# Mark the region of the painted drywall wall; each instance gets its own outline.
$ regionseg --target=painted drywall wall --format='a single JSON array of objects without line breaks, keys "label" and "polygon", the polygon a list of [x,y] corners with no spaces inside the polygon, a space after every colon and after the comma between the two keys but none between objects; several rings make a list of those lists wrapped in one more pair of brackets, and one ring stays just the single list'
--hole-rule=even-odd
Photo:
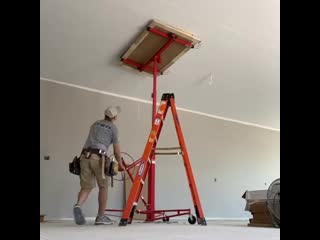
[{"label": "painted drywall wall", "polygon": [[[149,76],[143,76],[137,71],[128,71],[120,66],[120,57],[133,42],[138,34],[144,30],[150,20],[156,19],[184,30],[193,34],[201,39],[201,46],[191,50],[173,64],[164,75],[159,78],[158,88],[160,92],[173,91],[179,96],[181,107],[280,129],[280,0],[202,0],[198,1],[174,0],[163,0],[155,2],[148,0],[97,0],[93,1],[83,0],[41,0],[40,9],[40,76],[99,89],[116,93],[149,100],[152,81]],[[191,95],[197,95],[197,101],[192,100]]]},{"label": "painted drywall wall", "polygon": [[[41,104],[40,165],[40,208],[49,218],[67,218],[72,217],[72,207],[75,202],[79,187],[79,179],[68,172],[68,164],[81,149],[87,136],[89,127],[93,121],[102,118],[104,110],[108,105],[120,105],[122,109],[118,122],[122,151],[128,152],[136,159],[142,155],[151,125],[151,104],[143,103],[101,94],[45,81],[40,81],[41,87],[40,100]],[[280,176],[280,132],[240,124],[212,118],[182,111],[178,111],[204,211],[207,218],[241,218],[250,216],[244,211],[245,201],[241,197],[245,190],[266,189],[272,181]],[[181,157],[173,156],[158,156],[156,168],[156,205],[157,209],[184,208],[192,208],[192,202]],[[158,146],[163,147],[179,145],[170,112],[166,119]],[[115,182],[115,186],[109,190],[108,208],[123,208],[123,187],[122,182]],[[97,188],[89,198],[84,208],[86,216],[95,217],[97,210]],[[44,155],[49,155],[51,160],[44,160]],[[176,103],[179,107],[179,96],[176,96]]]}]

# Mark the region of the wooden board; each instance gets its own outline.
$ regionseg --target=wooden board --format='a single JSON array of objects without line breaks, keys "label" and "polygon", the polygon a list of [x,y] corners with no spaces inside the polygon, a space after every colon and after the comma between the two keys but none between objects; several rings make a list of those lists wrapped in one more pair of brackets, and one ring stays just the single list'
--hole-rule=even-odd
[{"label": "wooden board", "polygon": [[272,218],[269,212],[265,212],[261,213],[252,213],[253,217],[253,219],[252,217],[253,221],[257,220],[261,220],[265,221],[272,222]]},{"label": "wooden board", "polygon": [[249,222],[253,224],[271,224],[273,223],[272,219],[266,218],[259,219],[255,218],[251,218],[253,219],[249,219]]},{"label": "wooden board", "polygon": [[[126,203],[128,198],[133,184],[131,180],[128,176],[129,175],[125,174],[125,191]],[[145,181],[141,194],[144,198],[147,203],[148,195],[148,176],[147,174]],[[140,198],[139,199],[138,204],[136,210],[146,210],[146,208],[144,204]],[[135,213],[134,215],[134,219],[140,220],[144,220],[146,219],[146,215],[144,214],[139,214]],[[137,167],[131,169],[130,171],[132,174],[132,172],[136,173],[138,169],[139,166],[135,166]]]},{"label": "wooden board", "polygon": [[268,224],[256,223],[249,223],[248,226],[257,227],[273,227],[273,225],[272,224]]},{"label": "wooden board", "polygon": [[[169,40],[158,35],[152,33],[148,31],[146,26],[146,28],[137,38],[134,42],[128,49],[121,57],[123,59],[130,59],[138,63],[143,64],[147,63],[152,56]],[[159,71],[163,73],[167,69],[190,49],[190,47],[187,47],[178,43],[174,42],[161,56],[162,61],[158,65]],[[193,34],[175,27],[162,23],[157,20],[152,20],[148,27],[154,28],[166,33],[173,33],[179,38],[183,40],[190,41],[194,45],[199,43],[200,39],[196,38]],[[137,68],[126,63],[122,63],[122,64],[131,68],[135,69]],[[147,69],[143,71],[153,76],[153,72]],[[149,66],[153,67],[152,62]]]}]

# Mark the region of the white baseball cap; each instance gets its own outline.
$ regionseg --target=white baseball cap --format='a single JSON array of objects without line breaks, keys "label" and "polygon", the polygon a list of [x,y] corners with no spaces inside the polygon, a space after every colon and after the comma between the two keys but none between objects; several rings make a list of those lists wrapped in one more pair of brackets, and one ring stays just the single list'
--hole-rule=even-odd
[{"label": "white baseball cap", "polygon": [[105,111],[105,115],[110,118],[114,118],[115,117],[121,112],[121,108],[119,106],[113,107],[115,106],[112,106],[108,107]]}]

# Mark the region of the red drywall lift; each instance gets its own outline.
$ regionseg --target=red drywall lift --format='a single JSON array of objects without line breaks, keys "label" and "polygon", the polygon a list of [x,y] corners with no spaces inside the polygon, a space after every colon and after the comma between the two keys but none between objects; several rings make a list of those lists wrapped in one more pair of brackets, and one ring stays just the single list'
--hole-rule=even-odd
[{"label": "red drywall lift", "polygon": [[[189,215],[188,223],[193,224],[197,221],[200,225],[206,225],[206,222],[197,189],[192,170],[186,146],[184,140],[181,127],[179,122],[173,94],[163,94],[158,112],[156,112],[157,92],[157,77],[187,51],[200,41],[192,35],[181,30],[161,23],[157,21],[153,21],[144,32],[122,57],[121,61],[126,65],[133,68],[153,75],[153,91],[152,96],[153,100],[152,111],[152,128],[142,158],[129,165],[124,166],[126,171],[133,183],[119,226],[124,226],[132,221],[134,213],[142,214],[146,214],[146,221],[150,222],[160,219],[164,221],[168,221],[170,217],[185,215]],[[196,217],[192,216],[190,209],[155,210],[155,154],[173,154],[171,153],[157,153],[156,150],[168,150],[170,149],[179,149],[184,161],[184,164],[195,209]],[[156,147],[167,111],[170,106],[171,108],[180,146],[177,148],[167,148],[157,149]],[[147,174],[148,174],[148,201],[147,203],[141,195],[141,191]],[[148,210],[136,210],[139,196]],[[136,166],[140,163],[135,179],[128,170]],[[176,214],[167,215],[166,213],[176,212]],[[143,44],[145,48],[139,48]]]}]

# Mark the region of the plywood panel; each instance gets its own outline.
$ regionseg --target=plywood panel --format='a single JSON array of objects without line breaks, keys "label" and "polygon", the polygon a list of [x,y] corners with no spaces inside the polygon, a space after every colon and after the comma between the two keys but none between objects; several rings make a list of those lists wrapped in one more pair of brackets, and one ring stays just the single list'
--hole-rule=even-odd
[{"label": "plywood panel", "polygon": [[[168,39],[150,32],[148,30],[144,30],[137,38],[134,42],[122,56],[121,59],[129,59],[134,61],[140,64],[146,64],[157,52],[159,50],[165,45]],[[158,66],[159,71],[163,72],[167,69],[182,56],[191,48],[175,42],[161,55],[161,61]],[[200,40],[190,33],[169,25],[162,23],[158,20],[154,20],[147,26],[161,31],[165,33],[173,33],[180,39],[191,42],[194,45],[200,42]],[[123,63],[123,64],[132,68],[136,69],[138,68],[127,63]],[[153,72],[147,69],[144,72],[151,74],[153,74]],[[153,63],[149,65],[153,68]]]},{"label": "plywood panel", "polygon": [[198,42],[200,42],[200,39],[198,38],[193,34],[186,30],[182,30],[181,28],[176,28],[178,27],[171,26],[163,22],[161,22],[158,20],[154,20],[150,23],[150,27],[160,27],[158,28],[165,30],[163,31],[171,32],[186,40],[189,40],[195,43]]},{"label": "plywood panel", "polygon": [[140,45],[140,47],[138,47],[130,54],[129,58],[133,60],[142,64],[145,64],[167,41],[167,39],[153,34],[148,34],[144,39],[142,43],[144,45]]}]

